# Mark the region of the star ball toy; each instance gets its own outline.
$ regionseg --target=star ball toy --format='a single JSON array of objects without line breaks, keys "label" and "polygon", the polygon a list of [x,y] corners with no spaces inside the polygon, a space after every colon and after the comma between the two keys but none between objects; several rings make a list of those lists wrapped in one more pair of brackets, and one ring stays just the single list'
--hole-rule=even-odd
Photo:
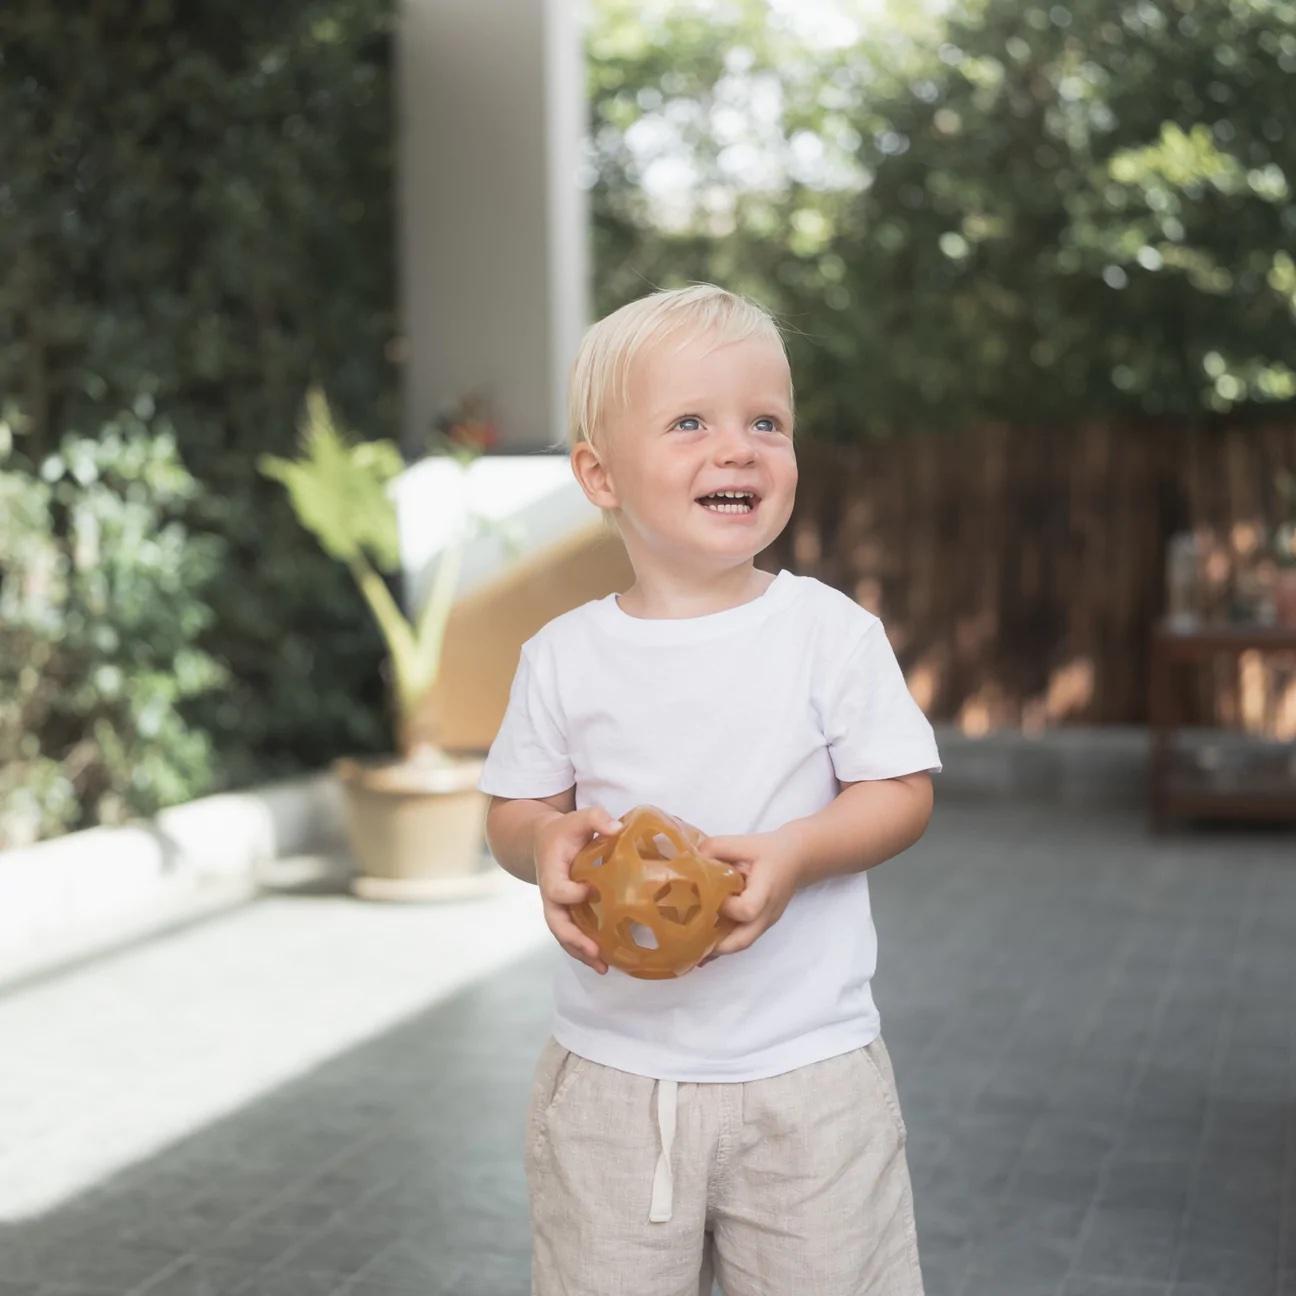
[{"label": "star ball toy", "polygon": [[595,941],[605,963],[640,979],[665,979],[683,976],[709,954],[735,923],[719,914],[723,900],[744,890],[744,874],[732,865],[700,854],[696,848],[705,835],[693,826],[651,805],[640,805],[617,817],[624,823],[621,832],[594,838],[574,856],[569,876],[591,888],[586,900],[569,907],[578,929]]}]

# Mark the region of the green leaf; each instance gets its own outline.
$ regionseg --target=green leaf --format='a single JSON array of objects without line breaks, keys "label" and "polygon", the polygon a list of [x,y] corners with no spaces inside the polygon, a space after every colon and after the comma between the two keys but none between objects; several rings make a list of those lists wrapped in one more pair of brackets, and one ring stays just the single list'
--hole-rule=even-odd
[{"label": "green leaf", "polygon": [[313,533],[330,556],[349,564],[364,555],[382,570],[393,570],[400,564],[396,508],[388,492],[388,483],[405,467],[397,446],[388,440],[353,443],[337,428],[324,393],[315,387],[307,394],[305,415],[301,427],[301,452],[296,460],[265,454],[257,461],[260,471],[284,484],[300,523]]}]

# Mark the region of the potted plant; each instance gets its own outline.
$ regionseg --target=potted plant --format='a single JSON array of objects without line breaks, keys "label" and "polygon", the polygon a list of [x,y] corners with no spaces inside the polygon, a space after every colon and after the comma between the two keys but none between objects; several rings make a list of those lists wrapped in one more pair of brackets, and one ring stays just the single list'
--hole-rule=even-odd
[{"label": "potted plant", "polygon": [[[343,790],[347,835],[357,866],[352,891],[367,898],[408,900],[458,896],[489,888],[499,877],[484,859],[484,818],[488,798],[475,787],[483,764],[480,756],[451,753],[441,746],[438,716],[431,695],[439,674],[445,630],[452,607],[469,528],[466,524],[440,555],[430,593],[415,619],[406,618],[382,576],[399,568],[397,514],[388,485],[407,466],[393,440],[356,441],[338,429],[323,392],[313,387],[306,396],[298,459],[262,455],[259,470],[284,484],[297,517],[331,556],[347,565],[378,625],[388,653],[385,668],[394,720],[396,755],[372,758],[339,757],[331,767]],[[464,471],[497,437],[479,397],[469,397],[434,426],[436,449],[453,457]],[[491,525],[468,513],[469,522]],[[508,546],[516,542],[503,531]]]}]

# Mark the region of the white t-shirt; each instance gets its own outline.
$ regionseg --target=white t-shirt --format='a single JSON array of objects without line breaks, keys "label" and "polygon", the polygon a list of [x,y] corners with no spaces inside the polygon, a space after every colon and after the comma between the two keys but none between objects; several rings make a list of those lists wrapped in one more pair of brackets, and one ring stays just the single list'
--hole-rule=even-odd
[{"label": "white t-shirt", "polygon": [[[505,798],[541,798],[575,787],[576,808],[598,804],[615,818],[638,804],[652,804],[713,836],[764,832],[817,812],[833,801],[843,783],[941,769],[931,726],[910,694],[880,619],[820,580],[783,569],[759,597],[721,612],[681,619],[632,617],[611,593],[552,619],[523,644],[505,715],[485,762],[478,789]],[[877,953],[866,872],[828,878],[797,891],[778,921],[749,947],[672,980],[641,980],[611,967],[603,976],[565,954],[555,976],[552,1034],[568,1050],[604,1065],[662,1080],[738,1082],[774,1075],[869,1044],[881,1030],[870,988]]]}]

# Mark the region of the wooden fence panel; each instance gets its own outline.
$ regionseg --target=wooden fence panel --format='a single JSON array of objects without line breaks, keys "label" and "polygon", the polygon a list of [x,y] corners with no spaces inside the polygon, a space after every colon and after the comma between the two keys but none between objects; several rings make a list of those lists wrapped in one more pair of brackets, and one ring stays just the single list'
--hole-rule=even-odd
[{"label": "wooden fence panel", "polygon": [[[955,437],[938,434],[865,445],[799,444],[797,505],[788,528],[763,557],[762,566],[789,565],[836,586],[882,617],[916,695],[933,719],[959,722],[968,733],[1012,726],[1034,731],[1069,723],[1143,723],[1146,719],[1148,632],[1165,607],[1165,556],[1168,539],[1177,531],[1193,528],[1220,538],[1206,597],[1211,611],[1224,615],[1262,538],[1280,517],[1275,475],[1281,466],[1296,472],[1296,427],[1273,426],[1190,432],[1162,426],[1120,427],[1092,424],[1070,429],[987,426]],[[1296,683],[1280,664],[1261,684],[1245,663],[1187,683],[1202,717],[1267,732],[1296,725]]]}]

